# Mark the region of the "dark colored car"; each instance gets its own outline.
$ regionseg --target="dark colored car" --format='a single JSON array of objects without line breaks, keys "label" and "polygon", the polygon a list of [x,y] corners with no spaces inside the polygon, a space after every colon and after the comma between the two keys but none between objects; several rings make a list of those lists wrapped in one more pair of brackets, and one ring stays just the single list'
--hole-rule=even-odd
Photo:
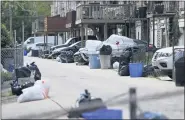
[{"label": "dark colored car", "polygon": [[[56,49],[69,46],[79,41],[81,41],[81,37],[71,37],[73,38],[69,38],[64,44],[60,45],[58,45],[51,47],[51,51],[50,49],[51,52]],[[90,40],[97,40],[97,37],[92,35],[89,35],[88,38]],[[85,39],[85,35],[83,39],[84,41]]]},{"label": "dark colored car", "polygon": [[[55,58],[61,54],[62,51],[70,51],[71,50],[71,51],[76,51],[77,52],[81,48],[81,41],[79,41],[67,47],[62,47],[62,48],[55,49],[48,57],[48,58]],[[77,51],[76,50],[77,50]]]}]

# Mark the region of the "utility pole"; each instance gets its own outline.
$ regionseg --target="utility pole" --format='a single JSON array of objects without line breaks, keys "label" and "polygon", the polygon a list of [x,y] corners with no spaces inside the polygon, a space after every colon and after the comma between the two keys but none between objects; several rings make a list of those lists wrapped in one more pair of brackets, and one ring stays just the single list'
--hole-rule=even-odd
[{"label": "utility pole", "polygon": [[24,21],[22,21],[22,50],[23,54],[22,61],[24,65]]},{"label": "utility pole", "polygon": [[15,68],[13,69],[17,68],[17,63],[16,50],[16,45],[17,47],[16,42],[16,30],[14,30],[14,63],[15,61],[14,66]]},{"label": "utility pole", "polygon": [[9,18],[10,30],[10,39],[13,40],[12,29],[12,8],[11,10],[12,5],[10,1],[9,6]]},{"label": "utility pole", "polygon": [[168,24],[167,17],[165,17],[165,30],[166,38],[165,36],[166,40],[165,39],[166,43],[166,47],[169,47],[169,43],[168,30],[168,26],[167,28]]}]

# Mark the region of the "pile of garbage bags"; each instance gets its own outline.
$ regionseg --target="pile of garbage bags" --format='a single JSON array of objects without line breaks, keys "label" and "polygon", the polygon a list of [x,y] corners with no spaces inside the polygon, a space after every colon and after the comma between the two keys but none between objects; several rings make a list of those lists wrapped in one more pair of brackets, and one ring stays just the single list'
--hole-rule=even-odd
[{"label": "pile of garbage bags", "polygon": [[73,56],[75,52],[74,52],[70,50],[71,51],[61,51],[61,54],[59,56],[61,62],[64,63],[70,63],[74,62],[74,60]]},{"label": "pile of garbage bags", "polygon": [[129,64],[131,60],[132,54],[132,52],[128,49],[127,51],[126,49],[120,57],[119,61],[119,65],[118,74],[121,76],[129,76],[130,75],[129,70]]},{"label": "pile of garbage bags", "polygon": [[83,65],[88,65],[89,61],[88,60],[88,56],[84,53],[80,53],[80,51],[74,54],[74,62],[79,63]]},{"label": "pile of garbage bags", "polygon": [[[119,59],[119,63],[115,62],[114,61],[114,66],[112,67],[117,68],[115,67],[119,66],[118,69],[118,74],[121,76],[128,76],[130,75],[129,70],[129,63],[133,61],[132,60],[133,55],[132,50],[128,48],[129,49],[126,49],[120,57]],[[143,67],[143,77],[146,77],[152,75],[156,76],[155,75],[155,71],[154,67],[150,64]]]},{"label": "pile of garbage bags", "polygon": [[38,100],[43,99],[43,94],[42,96],[40,95],[44,93],[47,97],[48,91],[48,83],[44,82],[46,81],[41,80],[41,73],[39,69],[35,63],[36,62],[32,62],[30,65],[26,64],[28,65],[18,68],[17,67],[14,71],[14,77],[15,77],[12,83],[10,83],[11,89],[13,95],[19,96],[18,98],[18,102],[26,102],[34,100]]}]

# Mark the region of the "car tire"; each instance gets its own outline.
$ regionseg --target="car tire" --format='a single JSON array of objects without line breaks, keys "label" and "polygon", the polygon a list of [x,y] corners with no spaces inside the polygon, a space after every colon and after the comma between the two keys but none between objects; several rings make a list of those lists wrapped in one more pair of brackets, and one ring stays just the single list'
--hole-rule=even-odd
[{"label": "car tire", "polygon": [[169,76],[172,80],[173,78],[173,76],[172,75],[168,75],[168,78]]}]

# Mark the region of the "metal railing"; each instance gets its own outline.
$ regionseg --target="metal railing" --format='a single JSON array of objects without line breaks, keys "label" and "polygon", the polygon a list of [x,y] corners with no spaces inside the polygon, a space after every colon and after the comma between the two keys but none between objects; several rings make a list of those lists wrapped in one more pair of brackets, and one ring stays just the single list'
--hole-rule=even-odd
[{"label": "metal railing", "polygon": [[127,18],[129,18],[135,15],[135,4],[121,4],[123,5],[119,4],[118,5],[114,4],[104,5],[97,4],[99,5],[95,4],[97,5],[94,4],[90,4],[92,5],[81,5],[77,7],[77,14],[76,18],[77,20],[86,19],[97,19],[104,20],[102,19],[117,20],[115,19],[119,20]]},{"label": "metal railing", "polygon": [[[148,2],[147,8],[147,12],[150,13],[156,13],[153,11],[155,11],[157,6],[161,6],[160,9],[164,9],[162,11],[164,12],[161,14],[168,13],[175,13],[176,11],[177,9],[178,11],[179,5],[178,1],[169,1],[157,3],[153,1],[149,1],[151,2]],[[159,11],[159,8],[158,9]]]}]

